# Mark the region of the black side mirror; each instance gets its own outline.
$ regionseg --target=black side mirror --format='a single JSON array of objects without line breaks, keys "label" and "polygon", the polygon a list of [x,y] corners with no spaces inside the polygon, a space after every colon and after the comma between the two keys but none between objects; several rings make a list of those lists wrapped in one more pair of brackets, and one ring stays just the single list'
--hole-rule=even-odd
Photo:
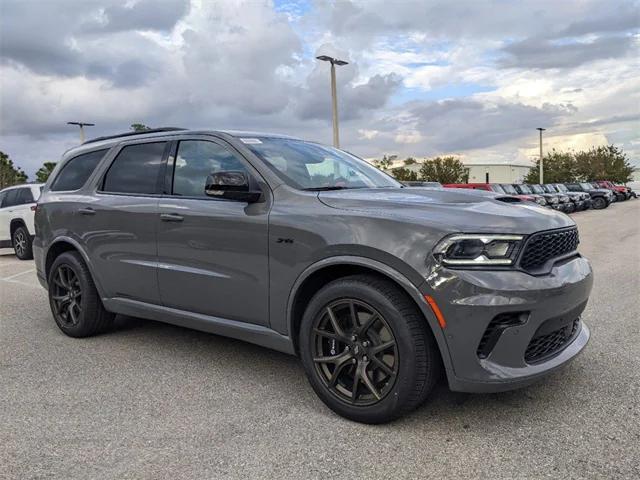
[{"label": "black side mirror", "polygon": [[252,183],[246,173],[241,171],[222,171],[211,174],[207,177],[205,187],[205,194],[210,197],[252,203],[259,201],[261,197],[262,193],[257,187],[252,187]]}]

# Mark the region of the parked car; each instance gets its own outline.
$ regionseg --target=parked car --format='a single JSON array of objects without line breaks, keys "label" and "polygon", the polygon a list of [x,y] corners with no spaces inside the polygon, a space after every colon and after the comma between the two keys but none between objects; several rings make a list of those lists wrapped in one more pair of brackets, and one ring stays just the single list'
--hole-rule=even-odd
[{"label": "parked car", "polygon": [[584,192],[575,192],[569,191],[565,185],[561,183],[552,184],[558,192],[570,196],[576,204],[579,209],[584,210],[592,208],[592,202],[591,197],[588,193]]},{"label": "parked car", "polygon": [[585,209],[583,198],[581,193],[577,192],[572,192],[572,193],[560,191],[554,184],[544,184],[541,185],[546,192],[551,193],[556,193],[567,197],[569,201],[573,204],[573,208],[570,208],[568,213],[571,213],[573,211],[580,211]]},{"label": "parked car", "polygon": [[28,260],[33,258],[32,249],[32,240],[35,233],[34,228],[34,213],[37,201],[40,195],[42,184],[24,184],[6,188],[0,191],[0,248],[13,248],[17,258],[21,260]]},{"label": "parked car", "polygon": [[597,181],[593,182],[589,182],[596,188],[604,188],[612,191],[616,197],[617,201],[623,201],[629,199],[631,195],[628,188],[624,186],[618,186],[608,181]]},{"label": "parked car", "polygon": [[[361,159],[338,149],[289,137],[254,133],[210,131],[157,130],[93,140],[66,152],[47,183],[35,213],[36,235],[33,246],[38,279],[47,290],[53,316],[59,328],[70,337],[85,337],[105,330],[117,314],[153,319],[244,340],[299,356],[313,389],[332,410],[348,418],[367,423],[381,423],[408,413],[426,399],[443,370],[453,391],[501,391],[530,384],[572,360],[586,346],[590,331],[580,318],[592,288],[593,277],[589,262],[578,251],[578,230],[570,217],[532,207],[516,208],[486,196],[445,189],[408,188]],[[229,361],[246,362],[252,359],[237,357]]]},{"label": "parked car", "polygon": [[446,188],[456,188],[474,190],[488,191],[503,195],[510,195],[523,201],[537,203],[541,205],[546,205],[539,201],[533,195],[522,195],[512,189],[508,193],[503,186],[504,185],[493,183],[464,183],[462,184],[448,184],[442,185]]},{"label": "parked car", "polygon": [[568,190],[576,192],[584,192],[590,194],[592,201],[592,207],[595,209],[602,209],[606,208],[615,201],[615,196],[610,190],[606,189],[594,188],[593,185],[587,182],[577,182],[575,183],[566,183],[565,185]]},{"label": "parked car", "polygon": [[560,201],[558,195],[548,194],[540,188],[535,191],[530,185],[522,184],[513,184],[514,189],[521,194],[537,195],[545,199],[549,208],[556,210],[563,211],[563,207],[561,207]]},{"label": "parked car", "polygon": [[535,203],[543,207],[548,207],[550,208],[548,203],[545,197],[541,195],[533,194],[524,194],[520,193],[515,189],[513,185],[509,184],[497,184],[502,188],[505,193],[512,195],[516,195],[521,198],[526,199]]},{"label": "parked car", "polygon": [[559,202],[559,209],[563,212],[567,213],[571,213],[575,210],[575,206],[571,200],[567,195],[561,194],[550,189],[546,189],[543,185],[537,184],[529,184],[534,193],[556,196]]}]

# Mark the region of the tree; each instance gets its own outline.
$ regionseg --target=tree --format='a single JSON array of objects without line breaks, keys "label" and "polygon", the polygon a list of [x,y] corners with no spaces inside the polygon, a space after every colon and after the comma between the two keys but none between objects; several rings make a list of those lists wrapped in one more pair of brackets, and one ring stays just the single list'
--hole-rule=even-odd
[{"label": "tree", "polygon": [[[562,183],[576,181],[609,180],[621,183],[625,183],[631,180],[634,168],[629,162],[627,155],[620,148],[613,145],[594,147],[586,151],[572,152],[561,152],[554,150],[544,156],[544,181],[550,183],[558,182]],[[539,183],[539,160],[537,160],[535,165],[524,178],[525,183]]]},{"label": "tree", "polygon": [[[563,183],[575,181],[575,161],[573,152],[561,152],[554,149],[544,156],[544,170],[543,175],[545,183]],[[524,183],[536,184],[539,183],[539,158],[524,178]]]},{"label": "tree", "polygon": [[53,170],[57,164],[56,162],[45,162],[36,173],[36,180],[41,183],[45,183],[49,177]]},{"label": "tree", "polygon": [[375,160],[372,162],[374,166],[382,170],[388,170],[391,166],[393,162],[393,161],[397,159],[397,155],[392,155],[388,157],[385,154],[381,160]]},{"label": "tree", "polygon": [[151,130],[151,128],[144,124],[138,123],[134,123],[129,127],[135,132],[145,132],[143,131]]},{"label": "tree", "polygon": [[20,168],[15,166],[9,156],[3,152],[0,151],[0,189],[10,186],[27,182],[28,176]]},{"label": "tree", "polygon": [[444,184],[449,183],[459,183],[468,179],[468,170],[460,160],[453,156],[448,156],[444,157],[437,157],[425,160],[419,172],[420,181],[436,181]]},{"label": "tree", "polygon": [[407,166],[412,165],[417,163],[417,161],[412,157],[408,157],[408,158],[404,160],[404,165]]},{"label": "tree", "polygon": [[622,149],[613,145],[593,147],[587,151],[577,152],[575,155],[575,172],[577,180],[591,181],[596,180],[609,180],[620,183],[625,183],[632,180],[632,175],[634,171],[634,167],[630,164],[627,156]]},{"label": "tree", "polygon": [[418,176],[416,172],[409,169],[405,167],[396,167],[391,170],[391,175],[399,181],[418,181]]}]

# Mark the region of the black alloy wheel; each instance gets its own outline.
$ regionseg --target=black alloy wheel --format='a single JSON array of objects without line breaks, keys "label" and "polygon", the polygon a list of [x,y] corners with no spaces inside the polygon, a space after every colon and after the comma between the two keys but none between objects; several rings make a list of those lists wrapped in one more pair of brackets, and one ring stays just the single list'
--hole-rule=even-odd
[{"label": "black alloy wheel", "polygon": [[396,340],[390,327],[381,314],[370,305],[357,299],[347,298],[333,302],[317,317],[312,334],[313,352],[313,359],[317,373],[331,392],[341,400],[354,405],[371,405],[381,400],[388,394],[396,380],[399,360]]},{"label": "black alloy wheel", "polygon": [[57,325],[65,334],[74,337],[87,337],[106,330],[112,323],[115,315],[105,310],[89,270],[81,255],[73,250],[61,254],[54,261],[49,270],[47,281],[50,307]]},{"label": "black alloy wheel", "polygon": [[592,206],[595,209],[602,209],[607,207],[607,203],[605,199],[602,197],[597,197],[593,199]]},{"label": "black alloy wheel", "polygon": [[82,312],[82,287],[78,277],[72,268],[68,265],[59,265],[53,273],[53,282],[50,286],[52,303],[54,307],[54,314],[61,324],[67,327],[77,326]]}]

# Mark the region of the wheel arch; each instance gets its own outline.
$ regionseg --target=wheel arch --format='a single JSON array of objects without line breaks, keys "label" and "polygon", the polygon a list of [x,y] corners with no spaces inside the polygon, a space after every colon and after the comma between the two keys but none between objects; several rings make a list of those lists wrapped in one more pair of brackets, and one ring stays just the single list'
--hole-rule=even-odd
[{"label": "wheel arch", "polygon": [[308,267],[298,278],[292,288],[287,307],[287,318],[288,332],[296,353],[298,354],[298,340],[300,323],[306,306],[317,290],[327,283],[338,278],[360,273],[367,273],[383,277],[391,281],[404,291],[419,309],[433,334],[447,373],[453,370],[444,334],[435,316],[425,300],[418,287],[411,282],[406,276],[389,266],[373,259],[351,256],[340,256],[321,260]]},{"label": "wheel arch", "polygon": [[69,237],[59,237],[53,242],[49,246],[44,257],[44,268],[45,278],[48,281],[50,270],[53,263],[58,256],[65,252],[74,251],[80,254],[91,274],[91,276],[101,298],[104,298],[103,291],[98,278],[96,277],[93,266],[84,250],[76,240]]},{"label": "wheel arch", "polygon": [[17,218],[13,218],[10,222],[10,239],[13,240],[13,235],[16,230],[21,226],[23,226],[28,230],[26,223],[23,218],[19,217],[15,217]]}]

